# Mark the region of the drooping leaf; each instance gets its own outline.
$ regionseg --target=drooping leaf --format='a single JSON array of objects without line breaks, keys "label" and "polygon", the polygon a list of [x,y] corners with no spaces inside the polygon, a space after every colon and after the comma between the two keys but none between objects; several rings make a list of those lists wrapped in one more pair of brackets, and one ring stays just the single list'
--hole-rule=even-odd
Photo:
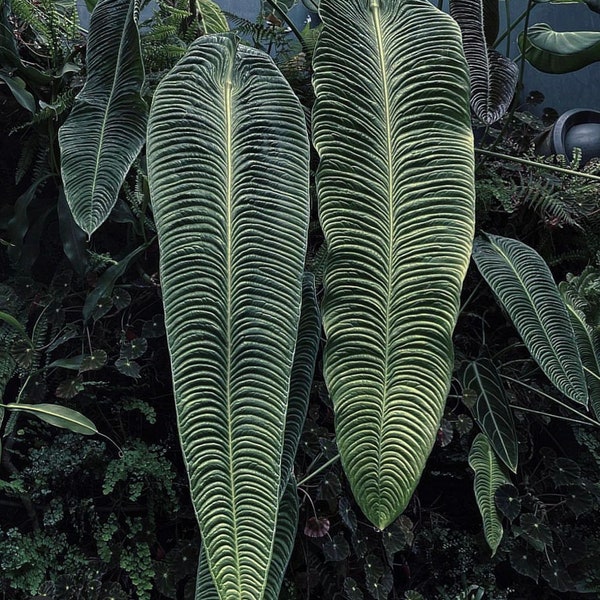
[{"label": "drooping leaf", "polygon": [[539,578],[540,570],[540,557],[539,553],[535,551],[527,545],[523,544],[515,547],[510,553],[510,563],[515,570],[522,575],[532,578],[537,582]]},{"label": "drooping leaf", "polygon": [[147,340],[142,337],[136,337],[130,341],[125,343],[121,345],[120,354],[121,358],[133,359],[137,359],[144,355],[147,350],[148,346]]},{"label": "drooping leaf", "polygon": [[502,382],[492,361],[488,359],[482,358],[468,364],[463,374],[463,388],[476,391],[477,399],[472,410],[474,416],[498,456],[511,471],[516,472],[518,461],[518,441],[512,411],[507,400]]},{"label": "drooping leaf", "polygon": [[586,380],[576,344],[572,325],[549,268],[536,251],[519,241],[490,234],[475,239],[473,258],[479,270],[508,314],[532,356],[553,384],[563,393],[576,402],[587,405],[588,397]]},{"label": "drooping leaf", "polygon": [[320,13],[324,27],[313,58],[316,104],[313,116],[314,142],[321,159],[317,180],[321,222],[329,250],[325,279],[324,322],[327,339],[324,360],[324,374],[335,409],[337,441],[344,468],[360,508],[379,529],[388,525],[405,509],[419,478],[436,436],[453,368],[452,333],[473,230],[473,153],[468,102],[468,73],[461,47],[460,31],[452,19],[424,0],[409,2],[359,2],[352,0],[321,0]]},{"label": "drooping leaf", "polygon": [[144,80],[144,69],[141,54],[140,38],[137,24],[139,7],[139,0],[98,0],[91,17],[87,42],[87,79],[66,121],[59,130],[59,140],[61,151],[61,168],[66,198],[77,224],[90,235],[105,221],[116,202],[118,193],[130,167],[143,146],[147,119],[147,106],[140,93]]},{"label": "drooping leaf", "polygon": [[63,250],[69,261],[74,269],[80,276],[84,275],[88,262],[87,251],[87,236],[83,230],[77,225],[67,203],[63,188],[61,187],[58,194],[57,207],[59,229]]},{"label": "drooping leaf", "polygon": [[58,385],[56,389],[55,394],[58,398],[67,399],[71,399],[84,390],[83,383],[81,377],[78,376],[73,379],[66,380],[62,382]]},{"label": "drooping leaf", "polygon": [[585,372],[590,396],[590,403],[596,417],[600,419],[600,332],[593,329],[587,321],[584,311],[584,302],[566,282],[561,282],[558,287],[568,312],[574,331],[577,346]]},{"label": "drooping leaf", "polygon": [[286,419],[281,471],[282,494],[292,471],[306,417],[321,333],[321,320],[316,295],[314,277],[311,273],[304,273],[302,287],[302,303],[298,331],[298,335],[292,370]]},{"label": "drooping leaf", "polygon": [[576,484],[581,476],[581,468],[575,461],[561,456],[553,461],[548,470],[550,478],[558,486]]},{"label": "drooping leaf", "polygon": [[556,32],[548,25],[544,23],[537,23],[528,29],[526,39],[523,32],[518,37],[519,48],[529,63],[537,69],[546,73],[557,74],[575,71],[600,60],[600,31],[560,32]]},{"label": "drooping leaf", "polygon": [[16,318],[9,314],[3,311],[0,311],[0,320],[6,323],[16,330],[20,334],[22,338],[26,343],[29,348],[33,348],[33,343],[30,338],[25,328]]},{"label": "drooping leaf", "polygon": [[502,524],[495,505],[495,494],[500,487],[508,482],[486,437],[482,434],[478,434],[473,442],[468,459],[469,464],[475,472],[474,488],[476,501],[483,521],[483,527],[486,540],[494,555],[500,543],[503,533]]},{"label": "drooping leaf", "polygon": [[18,404],[6,404],[4,407],[8,410],[19,411],[34,415],[40,419],[54,426],[67,429],[73,432],[88,435],[93,435],[99,432],[93,422],[79,412],[60,405],[41,403],[36,405]]},{"label": "drooping leaf", "polygon": [[363,600],[364,596],[356,581],[352,578],[348,577],[344,581],[343,588],[344,592],[344,596],[346,600]]},{"label": "drooping leaf", "polygon": [[16,101],[24,108],[32,114],[36,112],[36,105],[34,96],[26,88],[25,81],[19,77],[15,76],[3,69],[0,72],[0,81],[3,81],[7,85]]},{"label": "drooping leaf", "polygon": [[141,376],[141,366],[137,362],[126,357],[122,357],[115,361],[115,366],[119,372],[125,375],[136,379]]},{"label": "drooping leaf", "polygon": [[229,30],[227,20],[224,15],[218,4],[212,0],[199,0],[199,7],[204,33],[209,34],[223,33]]},{"label": "drooping leaf", "polygon": [[154,97],[149,124],[147,160],[153,210],[159,236],[161,284],[181,440],[208,563],[221,598],[260,599],[264,593],[274,537],[280,490],[280,473],[287,400],[301,305],[301,281],[308,225],[308,143],[303,111],[286,81],[266,54],[238,44],[233,35],[205,36],[192,43],[186,55],[160,83]]},{"label": "drooping leaf", "polygon": [[563,490],[565,494],[565,504],[568,509],[572,511],[576,518],[587,513],[593,508],[594,502],[592,494],[588,491],[576,486],[571,486]]},{"label": "drooping leaf", "polygon": [[[471,106],[476,116],[487,124],[491,124],[500,119],[507,111],[514,95],[518,78],[518,66],[511,60],[488,46],[484,19],[486,15],[486,4],[490,4],[490,0],[450,0],[450,13],[460,26],[465,54],[469,67],[471,86]],[[497,14],[497,0],[495,1]],[[488,35],[492,34],[488,29]]]}]

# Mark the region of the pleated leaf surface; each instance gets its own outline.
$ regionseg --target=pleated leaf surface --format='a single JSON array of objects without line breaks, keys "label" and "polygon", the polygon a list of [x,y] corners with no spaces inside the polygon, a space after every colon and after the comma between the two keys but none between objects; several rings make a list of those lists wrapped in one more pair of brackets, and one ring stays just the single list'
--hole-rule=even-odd
[{"label": "pleated leaf surface", "polygon": [[588,387],[590,403],[596,418],[600,418],[600,332],[596,331],[586,320],[582,298],[565,282],[561,282],[558,287],[567,308],[575,336],[576,342],[585,372]]},{"label": "pleated leaf surface", "polygon": [[212,576],[221,599],[262,599],[272,554],[278,509],[286,408],[301,305],[301,283],[308,225],[308,142],[303,111],[290,88],[266,53],[239,45],[231,35],[201,37],[157,87],[147,132],[149,181],[161,252],[160,273],[180,435],[189,475],[192,495]]},{"label": "pleated leaf surface", "polygon": [[495,504],[495,495],[498,488],[509,482],[502,470],[486,436],[479,433],[474,440],[469,453],[468,461],[470,466],[475,471],[474,488],[476,501],[482,518],[485,538],[494,555],[501,541],[503,533],[502,523]]},{"label": "pleated leaf surface", "polygon": [[73,108],[59,132],[62,175],[67,201],[77,224],[89,234],[96,230],[107,218],[115,204],[121,187],[129,169],[142,148],[146,134],[147,106],[140,93],[144,80],[144,72],[137,21],[139,6],[137,0],[100,0],[92,13],[87,44],[86,64],[88,73],[84,87],[76,98]]},{"label": "pleated leaf surface", "polygon": [[424,0],[321,0],[320,11],[324,27],[313,58],[316,101],[313,118],[313,139],[321,159],[317,178],[320,218],[328,246],[323,317],[327,341],[324,358],[324,374],[334,405],[338,448],[357,502],[373,524],[383,529],[404,510],[415,488],[435,438],[449,386],[453,362],[452,333],[457,315],[459,295],[467,265],[474,223],[473,153],[468,94],[468,71],[461,47],[460,31],[454,21]]},{"label": "pleated leaf surface", "polygon": [[471,90],[471,106],[476,116],[487,124],[491,124],[498,120],[505,114],[509,107],[515,92],[518,76],[518,67],[514,62],[488,46],[486,40],[484,17],[486,13],[490,13],[489,8],[486,12],[486,0],[450,0],[450,14],[458,23],[462,33],[463,45],[470,72]]},{"label": "pleated leaf surface", "polygon": [[516,472],[518,461],[518,443],[512,411],[507,400],[503,385],[496,368],[492,361],[488,359],[482,358],[468,363],[463,375],[463,388],[473,390],[476,395],[475,405],[471,409],[476,420],[498,456],[511,471]]},{"label": "pleated leaf surface", "polygon": [[588,397],[586,381],[571,322],[549,268],[537,252],[520,241],[495,235],[487,234],[474,240],[473,257],[480,272],[490,286],[509,316],[532,356],[553,384],[564,394],[576,402],[587,405]]}]

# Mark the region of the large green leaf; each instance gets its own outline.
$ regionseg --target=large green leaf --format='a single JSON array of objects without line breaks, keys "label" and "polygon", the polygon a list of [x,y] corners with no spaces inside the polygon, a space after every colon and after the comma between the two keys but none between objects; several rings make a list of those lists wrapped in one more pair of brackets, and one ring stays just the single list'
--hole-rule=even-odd
[{"label": "large green leaf", "polygon": [[514,62],[488,46],[486,39],[484,18],[486,5],[491,3],[484,0],[450,0],[450,13],[460,26],[465,54],[469,66],[471,86],[471,106],[477,117],[487,124],[491,124],[500,119],[507,111],[514,95],[518,77],[518,67]]},{"label": "large green leaf", "polygon": [[198,0],[198,7],[200,11],[204,33],[208,34],[223,33],[229,30],[227,19],[218,5],[214,0]]},{"label": "large green leaf", "polygon": [[323,371],[334,404],[338,447],[356,499],[367,517],[379,528],[386,527],[404,510],[419,479],[435,439],[448,389],[453,366],[452,333],[457,315],[460,290],[467,265],[474,223],[473,152],[468,93],[468,72],[456,23],[425,0],[321,0],[320,11],[324,26],[313,60],[316,101],[314,116],[314,142],[321,158],[317,182],[321,221],[328,246],[323,320],[327,337]]},{"label": "large green leaf", "polygon": [[92,13],[87,44],[87,79],[66,121],[59,131],[61,154],[61,167],[66,197],[76,222],[86,233],[91,234],[105,221],[116,202],[118,193],[128,171],[143,145],[147,118],[147,106],[140,94],[144,79],[144,72],[137,21],[138,17],[138,0],[100,0]]},{"label": "large green leaf", "polygon": [[548,25],[544,23],[538,23],[527,29],[527,37],[522,33],[518,37],[519,48],[529,63],[539,70],[548,73],[557,74],[575,71],[600,60],[600,31],[562,32],[556,32]]},{"label": "large green leaf", "polygon": [[583,300],[567,282],[561,282],[558,287],[567,308],[574,331],[577,345],[585,371],[590,395],[590,403],[596,417],[600,419],[600,332],[593,329],[587,321],[584,311],[585,304]]},{"label": "large green leaf", "polygon": [[489,234],[474,240],[473,258],[479,270],[507,312],[529,351],[542,370],[559,390],[574,401],[586,405],[588,400],[586,380],[569,316],[547,265],[536,251],[519,241]]},{"label": "large green leaf", "polygon": [[[282,491],[284,491],[279,509],[273,554],[263,598],[265,600],[278,600],[281,587],[289,559],[293,550],[299,513],[299,507],[296,482],[293,477]],[[203,547],[200,554],[196,584],[196,600],[220,600],[209,570],[206,554]]]},{"label": "large green leaf", "polygon": [[478,434],[473,442],[468,459],[469,464],[475,473],[474,490],[477,504],[482,518],[485,538],[492,551],[492,555],[495,554],[503,534],[502,524],[495,505],[495,495],[497,490],[509,481],[503,472],[487,439],[483,434]]},{"label": "large green leaf", "polygon": [[293,363],[286,420],[281,473],[281,493],[282,493],[293,471],[293,466],[306,417],[321,334],[321,319],[315,291],[315,279],[313,274],[305,273],[303,278],[302,295],[302,305],[299,324],[298,337]]},{"label": "large green leaf", "polygon": [[288,85],[267,54],[238,44],[232,35],[201,37],[158,86],[152,105],[148,134],[148,175],[160,246],[160,273],[180,435],[190,479],[192,495],[211,572],[221,599],[258,599],[263,597],[272,553],[278,506],[286,408],[301,304],[301,281],[308,225],[308,168],[309,148],[303,111]]},{"label": "large green leaf", "polygon": [[477,397],[474,405],[471,409],[478,423],[488,439],[497,455],[512,471],[516,472],[518,460],[518,442],[512,412],[507,400],[502,382],[494,365],[490,359],[481,359],[470,362],[465,369],[463,376],[463,387],[474,391]]},{"label": "large green leaf", "polygon": [[77,411],[60,405],[43,403],[32,405],[18,403],[20,404],[7,404],[3,406],[6,410],[19,411],[31,414],[48,423],[60,428],[64,428],[76,433],[87,435],[93,435],[99,432],[92,421]]}]

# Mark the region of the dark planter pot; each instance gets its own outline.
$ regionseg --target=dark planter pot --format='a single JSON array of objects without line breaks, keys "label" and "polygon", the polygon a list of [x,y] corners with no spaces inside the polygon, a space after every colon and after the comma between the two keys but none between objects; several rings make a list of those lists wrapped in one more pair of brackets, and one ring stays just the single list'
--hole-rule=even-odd
[{"label": "dark planter pot", "polygon": [[560,116],[552,128],[536,139],[536,149],[538,153],[546,156],[550,155],[561,154],[566,156],[568,161],[572,158],[573,150],[576,146],[582,150],[582,164],[586,163],[593,158],[600,157],[600,111],[581,109],[575,109],[566,112]]}]

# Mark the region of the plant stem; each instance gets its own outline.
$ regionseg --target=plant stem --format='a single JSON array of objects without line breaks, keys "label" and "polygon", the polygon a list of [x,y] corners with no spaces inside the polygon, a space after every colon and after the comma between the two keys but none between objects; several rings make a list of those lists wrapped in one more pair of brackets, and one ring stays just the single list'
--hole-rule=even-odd
[{"label": "plant stem", "polygon": [[562,416],[550,414],[545,412],[527,408],[512,404],[508,404],[511,408],[541,415],[562,420],[576,423],[584,425],[590,425],[590,423],[583,421]]},{"label": "plant stem", "polygon": [[337,455],[327,461],[317,469],[305,477],[297,483],[297,487],[304,485],[310,480],[340,459],[340,454],[335,454]]},{"label": "plant stem", "polygon": [[537,167],[568,175],[581,177],[600,182],[600,176],[588,173],[576,171],[544,163],[541,163],[504,154],[488,150],[475,148],[475,152],[482,155],[510,161],[525,165]]},{"label": "plant stem", "polygon": [[[577,410],[544,392],[538,389],[523,382],[508,376],[501,374],[502,378],[512,382],[520,385],[556,403],[570,411],[573,412],[586,421],[591,424],[595,426],[600,427],[600,423],[597,421],[581,413]],[[562,418],[558,416],[557,418]]]}]

